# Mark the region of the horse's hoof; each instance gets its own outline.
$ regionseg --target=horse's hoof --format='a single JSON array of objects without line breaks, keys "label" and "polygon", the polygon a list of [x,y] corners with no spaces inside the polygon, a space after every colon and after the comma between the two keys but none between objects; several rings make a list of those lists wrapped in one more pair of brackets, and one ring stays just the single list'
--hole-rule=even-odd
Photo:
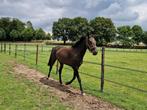
[{"label": "horse's hoof", "polygon": [[68,81],[67,83],[66,81],[65,85],[69,85]]},{"label": "horse's hoof", "polygon": [[87,95],[86,94],[82,92],[81,95],[83,96]]},{"label": "horse's hoof", "polygon": [[49,78],[50,77],[45,78],[48,80]]},{"label": "horse's hoof", "polygon": [[60,85],[62,85],[64,84],[60,82]]}]

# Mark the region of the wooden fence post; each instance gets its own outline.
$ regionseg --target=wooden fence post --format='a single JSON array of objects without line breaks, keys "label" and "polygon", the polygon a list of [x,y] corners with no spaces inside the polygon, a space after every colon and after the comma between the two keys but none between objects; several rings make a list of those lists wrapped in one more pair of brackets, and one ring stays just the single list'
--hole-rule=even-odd
[{"label": "wooden fence post", "polygon": [[2,51],[2,41],[1,43],[1,53]]},{"label": "wooden fence post", "polygon": [[104,58],[105,54],[105,47],[102,47],[101,62],[101,92],[103,92],[104,84],[104,60],[105,56]]},{"label": "wooden fence post", "polygon": [[26,44],[24,44],[24,61],[26,58]]},{"label": "wooden fence post", "polygon": [[17,44],[15,44],[15,58],[17,58]]},{"label": "wooden fence post", "polygon": [[38,45],[37,43],[36,50],[36,66],[38,63]]},{"label": "wooden fence post", "polygon": [[43,51],[43,44],[42,46],[42,53]]},{"label": "wooden fence post", "polygon": [[2,44],[2,53],[3,51],[3,42]]},{"label": "wooden fence post", "polygon": [[6,53],[6,43],[4,43],[4,53]]},{"label": "wooden fence post", "polygon": [[11,43],[9,43],[9,55],[11,55]]}]

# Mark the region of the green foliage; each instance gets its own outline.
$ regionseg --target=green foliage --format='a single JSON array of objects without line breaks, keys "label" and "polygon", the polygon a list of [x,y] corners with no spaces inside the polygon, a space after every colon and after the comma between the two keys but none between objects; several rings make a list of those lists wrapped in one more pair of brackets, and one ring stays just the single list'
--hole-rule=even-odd
[{"label": "green foliage", "polygon": [[88,31],[87,32],[88,22],[86,18],[79,17],[77,17],[73,19],[65,18],[59,19],[58,21],[53,23],[53,37],[54,35],[57,39],[58,38],[62,36],[64,41],[69,40],[67,39],[74,41],[81,37],[82,36],[87,36],[87,34],[86,34]]},{"label": "green foliage", "polygon": [[21,32],[21,36],[24,42],[25,41],[31,41],[32,40],[34,35],[34,30],[33,32],[32,28],[26,28]]},{"label": "green foliage", "polygon": [[110,20],[112,19],[101,17],[96,17],[96,18],[90,21],[90,25],[93,29],[93,33],[91,34],[94,34],[96,38],[98,46],[99,45],[103,45],[108,43],[109,42],[114,40],[116,35],[116,30],[114,25],[112,21]]},{"label": "green foliage", "polygon": [[127,47],[133,46],[134,42],[134,40],[132,39],[134,36],[134,34],[130,26],[121,26],[117,28],[117,34],[118,32],[117,40],[121,42],[120,43],[124,46],[128,46]]},{"label": "green foliage", "polygon": [[11,22],[9,17],[5,17],[7,18],[1,18],[0,21],[0,28],[3,28],[5,30],[6,34],[6,39],[9,39],[9,35],[10,31],[11,31],[9,27]]},{"label": "green foliage", "polygon": [[34,30],[33,26],[31,22],[32,21],[27,21],[26,25],[27,27],[28,28],[32,28],[30,29]]},{"label": "green foliage", "polygon": [[52,32],[53,30],[53,35],[57,38],[63,37],[62,38],[64,42],[65,43],[68,39],[70,35],[70,30],[71,32],[70,28],[71,24],[71,19],[69,18],[64,18],[60,19],[56,22],[53,23]]},{"label": "green foliage", "polygon": [[[87,18],[81,17],[76,17],[74,18],[59,18],[58,21],[53,22],[52,31],[53,35],[53,39],[61,39],[64,41],[64,45],[67,40],[75,41],[77,40],[82,36],[94,36],[97,42],[97,45],[107,45],[107,43],[110,43],[114,41],[119,41],[118,43],[124,46],[125,46],[129,47],[134,45],[135,44],[139,44],[140,42],[144,42],[146,45],[146,31],[144,34],[142,27],[138,25],[134,25],[132,28],[129,26],[121,26],[117,28],[117,32],[114,25],[111,19],[102,17],[96,17],[88,22]],[[49,40],[51,39],[51,35],[50,34],[46,34],[43,29],[34,29],[32,24],[30,20],[25,23],[16,18],[3,17],[1,18],[0,19],[0,40],[11,41],[16,41],[14,40],[21,41],[41,40]]]},{"label": "green foliage", "polygon": [[20,38],[20,32],[16,30],[12,30],[10,33],[10,39],[13,41],[18,41]]},{"label": "green foliage", "polygon": [[25,29],[25,24],[21,21],[19,19],[13,18],[13,19],[10,24],[9,29],[10,27],[10,32],[13,30],[19,31],[20,32]]},{"label": "green foliage", "polygon": [[37,29],[35,31],[34,38],[32,39],[39,40],[44,40],[46,36],[46,35],[42,28]]},{"label": "green foliage", "polygon": [[6,34],[6,40],[10,40],[10,33],[13,29],[14,30],[21,32],[25,27],[24,28],[24,23],[21,21],[15,18],[12,18],[14,19],[7,17],[3,17],[5,18],[1,18],[0,21],[0,28],[3,28],[5,30]]},{"label": "green foliage", "polygon": [[4,29],[2,28],[0,28],[0,41],[7,39],[6,38],[6,33]]},{"label": "green foliage", "polygon": [[44,40],[51,40],[51,36],[50,33],[47,33]]},{"label": "green foliage", "polygon": [[72,23],[71,30],[71,35],[69,39],[73,41],[77,40],[78,39],[82,36],[88,36],[88,25],[89,27],[88,20],[85,18],[79,17],[75,17],[77,18],[74,18]]},{"label": "green foliage", "polygon": [[37,40],[41,40],[50,39],[50,35],[46,35],[44,31],[42,30],[44,29],[39,28],[41,29],[38,29],[35,31],[31,22],[32,21],[27,21],[27,23],[23,23],[23,22],[16,18],[15,18],[3,17],[5,18],[0,18],[0,40],[13,41],[31,41],[33,39]]},{"label": "green foliage", "polygon": [[147,46],[147,32],[145,32],[143,33],[142,42],[145,43]]},{"label": "green foliage", "polygon": [[138,25],[134,25],[132,28],[132,30],[134,34],[133,39],[136,43],[137,44],[138,44],[142,41],[143,33],[142,27]]}]

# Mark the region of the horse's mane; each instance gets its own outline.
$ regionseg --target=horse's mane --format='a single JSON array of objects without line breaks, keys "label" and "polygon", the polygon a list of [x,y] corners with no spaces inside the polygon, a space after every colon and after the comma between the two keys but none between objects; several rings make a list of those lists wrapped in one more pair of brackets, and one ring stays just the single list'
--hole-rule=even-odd
[{"label": "horse's mane", "polygon": [[80,40],[79,40],[74,44],[71,46],[74,48],[78,47],[86,38],[87,37],[81,37]]}]

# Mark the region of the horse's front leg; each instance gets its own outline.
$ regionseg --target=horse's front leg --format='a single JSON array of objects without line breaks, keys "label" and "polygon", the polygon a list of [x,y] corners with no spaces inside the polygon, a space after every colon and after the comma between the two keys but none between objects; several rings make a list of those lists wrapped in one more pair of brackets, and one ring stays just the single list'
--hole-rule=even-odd
[{"label": "horse's front leg", "polygon": [[78,82],[79,82],[80,89],[81,91],[81,95],[85,95],[83,93],[83,90],[81,82],[81,78],[80,78],[78,70],[75,70]]},{"label": "horse's front leg", "polygon": [[63,65],[64,64],[60,63],[59,74],[59,81],[61,85],[62,83],[62,79],[61,75],[62,73]]}]

